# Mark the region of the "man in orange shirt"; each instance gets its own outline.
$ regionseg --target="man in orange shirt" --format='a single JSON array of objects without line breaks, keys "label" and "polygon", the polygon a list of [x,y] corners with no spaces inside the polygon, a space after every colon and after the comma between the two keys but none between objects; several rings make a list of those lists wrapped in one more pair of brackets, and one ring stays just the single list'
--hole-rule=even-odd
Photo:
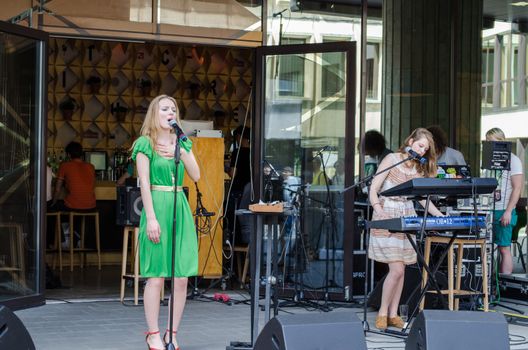
[{"label": "man in orange shirt", "polygon": [[94,210],[96,206],[95,190],[95,170],[93,165],[82,160],[83,150],[81,144],[74,142],[70,142],[65,149],[66,154],[70,157],[70,161],[61,163],[56,178],[56,185],[54,195],[54,204],[65,186],[67,193],[64,199],[64,208],[61,206],[60,210],[70,211],[73,210]]},{"label": "man in orange shirt", "polygon": [[[93,165],[82,160],[83,149],[81,144],[75,142],[71,142],[66,146],[65,151],[70,160],[60,164],[56,178],[56,183],[51,210],[66,211],[89,212],[94,211],[96,207],[95,186],[95,169]],[[69,246],[69,237],[70,235],[68,223],[62,223],[64,234],[62,245],[66,248]],[[63,191],[64,186],[66,190],[66,195],[63,203],[56,204],[59,197]]]}]

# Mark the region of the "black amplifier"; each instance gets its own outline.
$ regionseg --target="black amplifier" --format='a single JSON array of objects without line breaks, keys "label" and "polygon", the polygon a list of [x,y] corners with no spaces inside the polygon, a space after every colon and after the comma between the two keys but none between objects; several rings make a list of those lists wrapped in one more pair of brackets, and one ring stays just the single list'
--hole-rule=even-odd
[{"label": "black amplifier", "polygon": [[[139,226],[140,219],[143,206],[139,187],[131,186],[118,186],[117,188],[116,205],[116,224],[122,226]],[[187,200],[189,197],[189,187],[182,187]]]},{"label": "black amplifier", "polygon": [[117,186],[116,208],[116,224],[124,226],[138,226],[139,224],[141,213],[143,206],[139,187],[125,186]]}]

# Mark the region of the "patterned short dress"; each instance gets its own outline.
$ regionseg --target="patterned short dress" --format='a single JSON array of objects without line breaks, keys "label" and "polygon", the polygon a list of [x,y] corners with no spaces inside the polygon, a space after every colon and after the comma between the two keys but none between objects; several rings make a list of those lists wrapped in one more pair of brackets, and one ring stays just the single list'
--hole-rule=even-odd
[{"label": "patterned short dress", "polygon": [[[404,233],[392,232],[382,229],[371,229],[369,243],[369,258],[383,263],[402,262],[407,265],[412,264],[416,262],[416,253],[411,244]],[[405,197],[389,197],[379,196],[380,204],[387,215],[392,218],[416,215],[413,202]],[[423,177],[415,167],[409,168],[401,164],[390,170],[384,182],[380,192],[382,192],[400,184],[418,177]],[[386,156],[391,159],[393,164],[401,160],[400,153],[393,153]],[[372,220],[380,220],[379,216],[374,212]]]}]

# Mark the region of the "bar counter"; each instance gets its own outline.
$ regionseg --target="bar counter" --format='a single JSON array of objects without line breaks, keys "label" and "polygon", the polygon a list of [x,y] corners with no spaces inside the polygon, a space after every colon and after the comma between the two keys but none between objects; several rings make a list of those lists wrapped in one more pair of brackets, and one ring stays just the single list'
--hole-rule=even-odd
[{"label": "bar counter", "polygon": [[114,181],[96,181],[95,188],[96,201],[105,200],[116,200],[116,182]]}]

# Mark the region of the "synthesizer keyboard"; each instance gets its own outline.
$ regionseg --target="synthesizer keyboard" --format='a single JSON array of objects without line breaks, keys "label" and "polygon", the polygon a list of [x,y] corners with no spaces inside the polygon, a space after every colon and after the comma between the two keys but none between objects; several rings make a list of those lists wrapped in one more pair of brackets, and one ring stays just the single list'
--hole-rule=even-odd
[{"label": "synthesizer keyboard", "polygon": [[[425,231],[444,231],[465,230],[469,230],[478,225],[479,229],[486,227],[486,217],[482,215],[479,215],[476,221],[474,216],[456,216],[434,217],[427,217],[425,227]],[[369,221],[368,224],[368,228],[381,229],[385,229],[396,232],[416,232],[420,231],[422,225],[423,219],[422,217],[400,217],[402,218],[397,218]]]},{"label": "synthesizer keyboard", "polygon": [[416,178],[396,186],[390,189],[383,191],[380,195],[387,196],[415,196],[438,195],[467,196],[491,193],[495,190],[498,184],[497,180],[494,178],[479,178],[457,179],[422,178]]}]

